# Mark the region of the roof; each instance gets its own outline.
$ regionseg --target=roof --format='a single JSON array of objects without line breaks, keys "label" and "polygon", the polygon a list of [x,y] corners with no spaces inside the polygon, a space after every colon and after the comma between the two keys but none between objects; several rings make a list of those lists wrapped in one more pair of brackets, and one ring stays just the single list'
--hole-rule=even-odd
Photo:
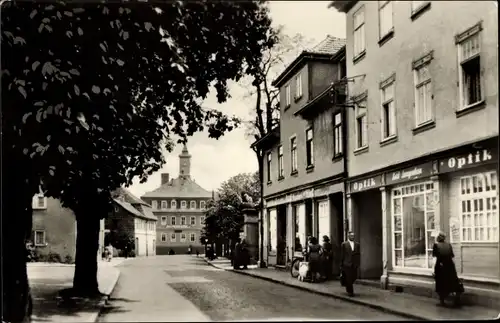
[{"label": "roof", "polygon": [[112,196],[115,203],[119,205],[134,216],[151,220],[157,220],[156,215],[155,217],[151,210],[151,206],[131,193],[131,192],[124,188],[120,187],[112,192]]},{"label": "roof", "polygon": [[115,198],[119,197],[123,198],[123,200],[131,204],[136,204],[149,205],[144,201],[134,195],[129,191],[127,189],[123,188],[120,187],[112,192],[112,197]]},{"label": "roof", "polygon": [[156,189],[150,192],[145,193],[142,198],[148,197],[146,198],[212,198],[212,193],[206,190],[198,184],[188,176],[180,176],[167,182]]},{"label": "roof", "polygon": [[[128,202],[117,199],[113,199],[115,203],[116,203],[135,217],[144,218],[151,220],[157,220],[157,219],[154,215],[150,215],[141,213],[138,209]],[[148,206],[142,205],[138,205],[139,208],[151,208]]]},{"label": "roof", "polygon": [[261,138],[257,140],[251,144],[250,148],[258,147],[262,148],[263,146],[280,138],[280,128],[281,127],[277,126]]},{"label": "roof", "polygon": [[142,214],[148,218],[148,219],[152,219],[157,220],[157,218],[154,214],[151,207],[149,206],[144,205],[140,205],[139,208],[142,212]]},{"label": "roof", "polygon": [[335,0],[337,1],[332,1],[328,6],[328,8],[334,7],[337,11],[345,13],[346,13],[359,1],[345,1]]},{"label": "roof", "polygon": [[272,83],[273,86],[278,87],[285,82],[308,60],[320,59],[329,61],[334,55],[346,45],[346,40],[342,38],[335,37],[328,34],[325,39],[310,49],[302,51],[302,53],[290,64],[286,68]]}]

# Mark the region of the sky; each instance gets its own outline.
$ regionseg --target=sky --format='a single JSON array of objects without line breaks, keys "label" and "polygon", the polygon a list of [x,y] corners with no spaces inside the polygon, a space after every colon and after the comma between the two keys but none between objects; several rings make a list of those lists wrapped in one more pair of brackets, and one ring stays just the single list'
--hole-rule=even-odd
[{"label": "sky", "polygon": [[[191,157],[191,177],[200,185],[209,191],[218,189],[222,182],[237,174],[254,172],[258,170],[256,155],[250,148],[253,139],[246,135],[246,130],[243,126],[226,134],[218,140],[208,138],[207,132],[198,133],[190,137],[187,145]],[[269,2],[270,15],[275,27],[282,25],[284,33],[290,36],[300,33],[307,39],[312,39],[317,44],[328,35],[345,38],[345,16],[332,8],[328,9],[329,1],[273,1]],[[252,115],[252,101],[245,97],[246,91],[239,85],[231,83],[230,90],[231,98],[223,104],[218,104],[213,93],[204,101],[204,106],[220,110],[230,115],[235,115],[244,120],[249,120]],[[165,155],[166,163],[161,170],[151,175],[146,183],[141,184],[136,180],[133,185],[128,188],[132,193],[139,197],[145,193],[153,190],[160,186],[161,178],[161,173],[169,173],[171,178],[179,176],[179,155],[182,149],[182,145],[177,145],[171,153]]]}]

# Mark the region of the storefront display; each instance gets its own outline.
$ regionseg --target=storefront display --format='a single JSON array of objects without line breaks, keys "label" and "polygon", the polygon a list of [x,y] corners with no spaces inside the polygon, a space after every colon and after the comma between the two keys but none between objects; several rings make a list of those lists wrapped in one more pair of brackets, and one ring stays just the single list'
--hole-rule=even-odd
[{"label": "storefront display", "polygon": [[331,227],[330,222],[330,218],[329,201],[325,200],[326,201],[322,201],[318,202],[318,239],[320,243],[323,236],[327,235],[330,239],[331,235],[330,229]]},{"label": "storefront display", "polygon": [[271,251],[272,251],[276,252],[277,248],[277,210],[275,209],[270,209],[269,212],[269,221],[270,219],[269,228],[269,235],[270,239],[269,243]]}]

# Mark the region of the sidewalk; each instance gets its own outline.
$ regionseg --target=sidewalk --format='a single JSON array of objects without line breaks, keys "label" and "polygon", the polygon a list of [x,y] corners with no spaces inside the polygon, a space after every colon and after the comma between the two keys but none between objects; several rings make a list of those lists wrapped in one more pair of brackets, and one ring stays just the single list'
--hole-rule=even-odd
[{"label": "sidewalk", "polygon": [[[74,273],[74,265],[54,263],[28,263],[28,274],[33,300],[33,309],[32,322],[95,322],[101,309],[105,304],[107,297],[97,300],[73,300],[70,304],[60,303],[58,295],[60,290],[71,287]],[[98,278],[99,288],[102,294],[110,295],[114,288],[118,280],[120,273],[116,266],[125,260],[122,258],[116,258],[111,262],[98,262]]]},{"label": "sidewalk", "polygon": [[470,320],[493,319],[499,316],[500,310],[493,310],[489,308],[474,306],[464,306],[458,309],[441,307],[437,306],[438,300],[435,298],[430,298],[401,293],[397,293],[390,291],[364,285],[356,284],[355,289],[356,297],[348,297],[344,288],[340,285],[339,281],[332,281],[316,284],[298,281],[296,278],[292,278],[289,272],[281,271],[270,268],[266,269],[257,268],[246,270],[233,270],[228,259],[219,259],[212,261],[205,259],[211,265],[218,268],[258,278],[288,286],[323,295],[340,299],[416,320]]}]

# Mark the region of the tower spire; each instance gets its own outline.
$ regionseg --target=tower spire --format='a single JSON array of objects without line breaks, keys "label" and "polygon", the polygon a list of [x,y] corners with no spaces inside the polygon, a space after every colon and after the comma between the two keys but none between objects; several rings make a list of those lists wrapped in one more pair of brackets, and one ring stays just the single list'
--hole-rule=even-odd
[{"label": "tower spire", "polygon": [[190,178],[191,154],[190,156],[186,143],[185,142],[181,153],[179,156],[179,177],[180,177],[184,179]]}]

